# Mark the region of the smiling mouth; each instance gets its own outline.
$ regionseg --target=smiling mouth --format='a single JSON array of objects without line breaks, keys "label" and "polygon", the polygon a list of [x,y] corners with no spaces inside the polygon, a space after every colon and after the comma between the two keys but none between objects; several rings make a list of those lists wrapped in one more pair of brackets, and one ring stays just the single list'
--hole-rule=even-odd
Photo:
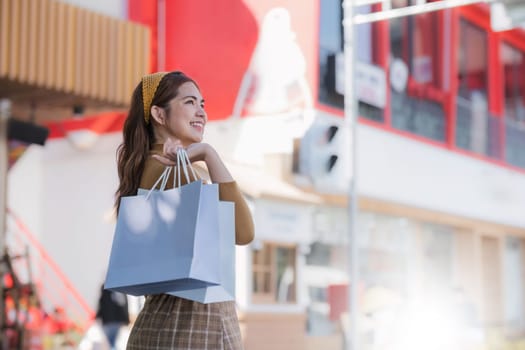
[{"label": "smiling mouth", "polygon": [[190,125],[195,128],[200,130],[201,132],[204,128],[204,123],[200,122],[190,122]]}]

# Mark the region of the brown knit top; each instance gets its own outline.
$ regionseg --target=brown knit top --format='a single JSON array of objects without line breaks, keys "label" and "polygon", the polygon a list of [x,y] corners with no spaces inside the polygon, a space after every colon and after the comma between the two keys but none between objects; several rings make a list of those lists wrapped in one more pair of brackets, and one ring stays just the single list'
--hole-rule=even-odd
[{"label": "brown knit top", "polygon": [[[254,235],[254,226],[251,213],[245,200],[235,181],[231,182],[219,183],[219,199],[225,201],[230,201],[235,203],[235,218],[236,244],[243,245],[250,243],[253,239]],[[154,145],[146,162],[140,184],[140,188],[149,189],[153,186],[164,170],[165,166],[150,155],[157,154],[162,156],[163,150],[163,144]],[[209,176],[204,168],[194,164],[193,167],[201,178],[209,179]],[[174,181],[173,177],[176,171],[172,171],[169,177],[166,188],[172,188]],[[181,185],[187,184],[185,177],[181,175]]]}]

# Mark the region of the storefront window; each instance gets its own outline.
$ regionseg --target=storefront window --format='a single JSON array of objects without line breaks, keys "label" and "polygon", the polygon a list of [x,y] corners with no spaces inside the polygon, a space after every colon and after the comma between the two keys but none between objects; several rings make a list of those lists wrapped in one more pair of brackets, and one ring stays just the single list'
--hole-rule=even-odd
[{"label": "storefront window", "polygon": [[501,55],[501,59],[504,66],[505,104],[506,142],[506,150],[505,154],[508,162],[516,166],[525,167],[525,73],[525,53],[507,44],[502,44]]},{"label": "storefront window", "polygon": [[296,266],[295,261],[296,251],[295,247],[283,246],[267,243],[263,243],[261,248],[253,251],[253,300],[257,303],[292,303],[296,301]]},{"label": "storefront window", "polygon": [[[440,30],[437,13],[430,13],[421,15],[390,19],[390,26],[391,74],[403,77],[408,75],[407,79],[396,78],[391,81],[391,105],[392,124],[395,128],[411,132],[438,141],[445,141],[445,116],[443,106],[445,99],[442,67],[440,55],[444,54],[440,48]],[[393,3],[393,8],[409,6],[413,4],[411,0],[401,0]]]},{"label": "storefront window", "polygon": [[451,291],[453,287],[452,275],[454,258],[453,231],[451,227],[419,222],[404,218],[368,213],[361,213],[359,222],[360,244],[360,258],[361,264],[360,273],[367,286],[387,288],[401,296],[424,295],[440,291],[447,293]]},{"label": "storefront window", "polygon": [[[415,347],[401,346],[405,340],[413,340],[414,327],[423,332],[449,331],[451,327],[471,327],[477,322],[478,312],[470,292],[478,287],[474,280],[466,276],[473,273],[468,262],[478,259],[472,249],[472,233],[463,231],[450,226],[416,220],[409,218],[364,211],[360,212],[356,230],[358,247],[359,275],[359,310],[362,324],[368,325],[359,336],[364,348],[385,349],[390,348],[423,349],[423,345]],[[348,308],[348,271],[344,269],[348,262],[340,257],[348,257],[348,246],[334,242],[317,242],[311,245],[306,257],[302,278],[308,289],[308,317],[307,326],[308,334],[314,336],[333,336],[341,326],[341,320]],[[493,267],[498,262],[487,256],[486,261]],[[419,338],[424,344],[428,338]],[[451,321],[445,325],[441,320]]]},{"label": "storefront window", "polygon": [[334,243],[330,244],[317,241],[310,245],[309,253],[305,256],[306,264],[303,270],[303,283],[306,288],[307,298],[307,331],[310,336],[326,336],[335,334],[338,330],[340,325],[339,317],[341,312],[345,312],[344,308],[345,302],[347,296],[348,278],[346,257],[348,252],[347,246]]},{"label": "storefront window", "polygon": [[[319,75],[319,101],[335,108],[344,108],[344,62],[343,54],[344,42],[342,21],[343,15],[342,0],[321,0],[320,16],[319,59],[320,64]],[[357,53],[359,63],[356,68],[356,76],[360,76],[362,83],[358,84],[359,116],[379,122],[384,120],[383,112],[386,96],[386,81],[384,68],[377,66],[379,50],[373,39],[379,35],[377,24],[362,24],[357,27],[358,34]],[[368,13],[372,11],[372,6],[359,6],[355,10],[361,13]]]},{"label": "storefront window", "polygon": [[[454,243],[455,230],[451,227],[423,222],[406,218],[365,212],[360,214],[358,225],[359,241],[360,278],[362,293],[360,300],[360,311],[364,321],[369,327],[362,335],[363,348],[386,349],[394,348],[405,349],[424,349],[429,337],[418,338],[414,335],[414,331],[426,334],[438,334],[446,328],[439,326],[443,319],[452,322],[456,320],[456,291],[453,283],[455,254]],[[406,341],[415,342],[412,346],[406,345]],[[457,295],[463,292],[458,289]]]},{"label": "storefront window", "polygon": [[504,66],[505,96],[505,113],[507,118],[519,124],[525,124],[525,54],[521,51],[507,44],[502,44],[501,55],[502,62]]},{"label": "storefront window", "polygon": [[451,293],[454,287],[452,278],[453,256],[453,237],[451,228],[444,226],[428,224],[422,225],[422,267],[423,273],[422,294],[433,294],[440,293],[442,296]]},{"label": "storefront window", "polygon": [[360,241],[360,273],[366,285],[370,288],[384,288],[399,296],[408,294],[410,283],[409,279],[411,275],[409,262],[411,254],[413,250],[413,241],[415,229],[412,222],[404,218],[393,217],[369,213],[364,213],[360,215],[359,225]]},{"label": "storefront window", "polygon": [[523,246],[523,242],[519,238],[513,237],[507,237],[505,241],[504,260],[504,299],[505,321],[507,329],[517,331],[525,329],[525,315],[523,311],[525,310],[525,302],[524,297],[525,293],[523,277],[523,265],[524,261]]},{"label": "storefront window", "polygon": [[307,307],[307,320],[306,329],[309,336],[336,336],[341,327],[340,318],[341,314],[346,311],[346,302],[348,294],[348,226],[348,217],[347,208],[328,206],[323,206],[316,209],[314,213],[312,223],[313,227],[312,234],[313,241],[305,251],[305,264],[302,269],[301,282]]},{"label": "storefront window", "polygon": [[487,33],[482,29],[463,19],[460,22],[460,34],[458,52],[458,90],[456,108],[456,145],[460,148],[468,150],[476,153],[493,157],[499,157],[500,131],[500,122],[498,118],[490,115],[488,105],[488,64]]}]

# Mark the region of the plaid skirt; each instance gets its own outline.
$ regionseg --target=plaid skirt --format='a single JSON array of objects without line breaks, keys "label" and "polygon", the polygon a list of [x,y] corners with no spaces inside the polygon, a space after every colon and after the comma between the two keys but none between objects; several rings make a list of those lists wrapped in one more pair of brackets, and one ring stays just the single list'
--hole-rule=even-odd
[{"label": "plaid skirt", "polygon": [[148,296],[143,307],[134,324],[127,343],[127,350],[243,350],[240,330],[234,302],[227,302],[204,304],[165,294]]}]

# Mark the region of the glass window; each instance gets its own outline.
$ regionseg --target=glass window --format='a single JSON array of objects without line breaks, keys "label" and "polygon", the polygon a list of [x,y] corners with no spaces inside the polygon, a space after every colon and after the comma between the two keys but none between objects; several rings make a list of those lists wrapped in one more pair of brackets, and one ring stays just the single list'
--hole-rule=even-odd
[{"label": "glass window", "polygon": [[[440,56],[443,51],[439,49],[440,31],[437,12],[413,16],[391,19],[389,23],[390,29],[391,71],[404,77],[408,74],[407,79],[397,79],[391,82],[391,104],[392,124],[395,128],[414,133],[438,141],[444,141],[446,134],[444,109],[443,76]],[[403,7],[414,5],[414,1],[406,0],[401,0],[393,3],[393,8]]]},{"label": "glass window", "polygon": [[490,236],[486,235],[481,238],[481,269],[483,306],[483,322],[486,324],[501,324],[502,288],[502,275],[504,269],[502,266],[502,255],[500,243],[498,237]]},{"label": "glass window", "polygon": [[520,124],[525,124],[525,91],[524,87],[525,81],[525,54],[521,51],[507,44],[502,44],[501,55],[501,59],[504,66],[505,105],[505,110],[506,118]]},{"label": "glass window", "polygon": [[460,22],[460,35],[458,57],[458,84],[459,88],[458,95],[467,100],[472,100],[472,95],[477,93],[485,97],[486,101],[488,81],[487,62],[487,35],[485,31],[467,21],[462,19]]},{"label": "glass window", "polygon": [[488,62],[487,33],[482,29],[463,19],[460,22],[460,34],[458,52],[458,90],[456,106],[456,146],[476,153],[499,158],[500,138],[500,119],[489,114],[488,97]]},{"label": "glass window", "polygon": [[[342,21],[343,17],[342,0],[321,0],[320,6],[319,60],[320,64],[319,75],[319,99],[322,103],[338,108],[344,108],[344,75],[342,70],[344,65],[343,58],[344,39]],[[372,86],[380,86],[381,82],[386,82],[384,69],[377,66],[379,50],[373,43],[378,41],[372,39],[379,34],[375,24],[362,24],[357,27],[358,46],[357,55],[361,65],[357,69],[356,75],[360,75],[371,82]],[[371,96],[361,96],[359,103],[359,116],[378,121],[383,121],[384,94],[377,94],[377,89],[367,89],[362,89],[363,94],[367,93]],[[362,13],[368,13],[372,11],[372,6],[360,6],[355,10]]]},{"label": "glass window", "polygon": [[413,241],[415,229],[413,222],[403,218],[393,217],[371,213],[362,213],[358,222],[359,226],[360,243],[360,273],[366,285],[370,287],[378,287],[387,289],[399,295],[407,295],[410,288],[411,267],[409,263],[413,248]]},{"label": "glass window", "polygon": [[507,237],[505,241],[504,264],[504,298],[505,322],[507,327],[512,330],[520,330],[524,328],[525,324],[525,303],[524,296],[525,291],[523,283],[523,265],[524,261],[523,248],[523,244],[521,240],[515,237]]},{"label": "glass window", "polygon": [[453,284],[454,250],[454,231],[452,227],[421,222],[404,218],[364,212],[360,214],[358,231],[360,236],[360,273],[366,286],[381,286],[404,296],[417,294],[421,295],[432,293],[450,293]]},{"label": "glass window", "polygon": [[319,100],[331,106],[343,108],[344,104],[343,95],[337,92],[335,87],[336,63],[336,55],[343,52],[343,30],[341,22],[343,15],[341,5],[341,0],[321,0],[320,5],[320,17],[319,58],[320,67],[319,72],[319,80],[320,84],[319,95]]},{"label": "glass window", "polygon": [[347,289],[348,283],[348,274],[346,270],[346,258],[348,251],[347,246],[333,242],[329,244],[317,241],[311,244],[308,252],[305,257],[306,264],[303,268],[302,279],[306,293],[307,303],[307,322],[306,327],[309,336],[326,336],[335,334],[339,328],[339,321],[340,313],[344,310],[346,305],[344,301],[348,293]]},{"label": "glass window", "polygon": [[422,286],[425,294],[436,293],[449,293],[453,285],[452,271],[453,259],[453,242],[452,229],[448,227],[444,226],[428,224],[424,224],[422,228],[422,243],[423,255],[422,260],[423,282]]},{"label": "glass window", "polygon": [[262,297],[267,297],[271,299],[272,291],[274,288],[272,285],[272,260],[271,253],[272,255],[272,250],[264,247],[261,249],[253,251],[253,289],[254,295],[259,295]]},{"label": "glass window", "polygon": [[261,248],[253,251],[253,298],[255,303],[291,303],[296,301],[296,263],[295,265],[296,247],[282,246],[274,244],[264,243]]},{"label": "glass window", "polygon": [[501,59],[504,66],[505,107],[506,141],[506,158],[509,163],[521,167],[525,167],[525,85],[525,54],[521,51],[507,44],[502,44],[501,53]]},{"label": "glass window", "polygon": [[[359,240],[360,281],[362,290],[360,310],[364,319],[371,325],[362,338],[363,342],[378,349],[403,348],[425,349],[427,338],[419,344],[413,334],[414,328],[417,324],[418,331],[433,334],[441,321],[435,320],[459,321],[459,316],[468,315],[456,308],[470,308],[472,301],[454,284],[456,251],[454,246],[455,229],[449,226],[433,224],[405,218],[365,212],[360,214],[357,229]],[[408,340],[417,341],[413,343],[404,343]],[[462,287],[470,287],[466,282]],[[468,251],[461,254],[473,254]]]}]

